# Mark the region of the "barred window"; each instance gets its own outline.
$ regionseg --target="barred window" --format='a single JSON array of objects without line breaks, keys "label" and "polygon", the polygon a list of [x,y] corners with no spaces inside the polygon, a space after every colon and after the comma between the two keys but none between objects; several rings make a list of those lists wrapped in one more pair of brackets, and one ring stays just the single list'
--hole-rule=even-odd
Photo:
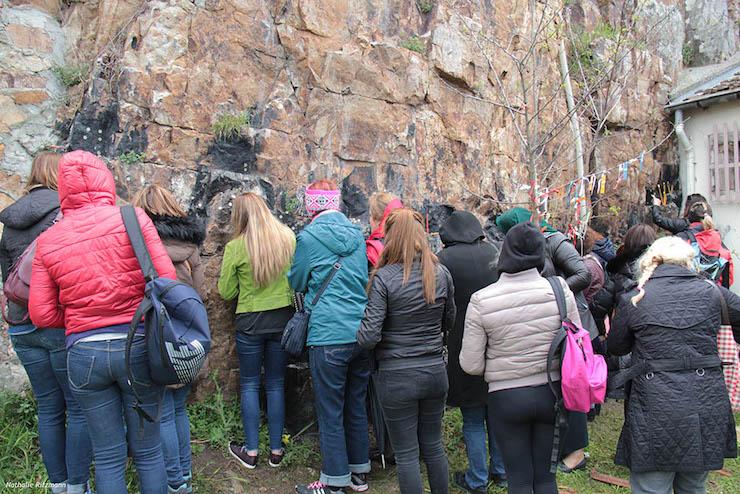
[{"label": "barred window", "polygon": [[737,121],[731,124],[715,125],[712,132],[708,137],[708,163],[710,192],[711,200],[718,202],[733,202],[740,201],[740,153],[738,149],[740,142],[740,134]]}]

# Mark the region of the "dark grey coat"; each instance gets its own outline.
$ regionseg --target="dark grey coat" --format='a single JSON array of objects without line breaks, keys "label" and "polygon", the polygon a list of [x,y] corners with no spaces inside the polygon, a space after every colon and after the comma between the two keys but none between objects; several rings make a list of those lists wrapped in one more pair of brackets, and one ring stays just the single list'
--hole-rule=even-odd
[{"label": "dark grey coat", "polygon": [[[14,263],[27,247],[44,231],[52,225],[59,212],[59,200],[57,191],[42,187],[37,187],[0,212],[0,222],[4,225],[2,235],[0,239],[0,267],[3,282],[5,282]],[[9,303],[9,315],[11,319],[17,320],[23,317],[27,312],[26,308]]]},{"label": "dark grey coat", "polygon": [[[615,462],[637,472],[657,471],[700,472],[722,469],[724,459],[737,457],[737,448],[735,424],[721,367],[690,369],[640,374],[631,381],[631,389],[625,407],[625,421],[617,448]],[[645,296],[635,307],[629,300],[638,292],[634,290],[622,296],[607,340],[610,354],[623,355],[632,352],[632,365],[663,359],[679,359],[717,356],[717,336],[721,314],[719,290],[690,270],[676,265],[660,265],[645,286]],[[722,288],[736,340],[740,339],[740,297]]]},{"label": "dark grey coat", "polygon": [[399,264],[386,265],[378,269],[371,283],[364,317],[357,335],[358,344],[367,349],[374,349],[375,359],[382,368],[384,361],[399,360],[391,364],[399,368],[404,366],[402,360],[443,355],[444,333],[453,327],[456,313],[453,282],[450,274],[446,267],[441,264],[437,265],[436,300],[433,304],[427,304],[423,294],[420,264],[416,262],[413,267],[408,281],[403,284],[403,266]]}]

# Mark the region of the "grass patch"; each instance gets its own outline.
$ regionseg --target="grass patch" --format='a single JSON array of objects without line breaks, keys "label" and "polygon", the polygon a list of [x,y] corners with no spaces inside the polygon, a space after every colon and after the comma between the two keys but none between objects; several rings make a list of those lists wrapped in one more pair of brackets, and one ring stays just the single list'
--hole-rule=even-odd
[{"label": "grass patch", "polygon": [[414,35],[409,38],[401,42],[402,47],[420,54],[424,54],[426,50],[426,46],[423,40],[417,35]]},{"label": "grass patch", "polygon": [[136,165],[142,163],[146,156],[144,152],[129,151],[124,153],[120,154],[118,158],[121,163],[128,166]]},{"label": "grass patch", "polygon": [[68,88],[73,87],[83,82],[87,76],[89,69],[87,65],[82,64],[78,65],[60,65],[53,67],[52,71],[58,78],[63,85]]},{"label": "grass patch", "polygon": [[20,395],[4,392],[0,394],[0,450],[0,486],[5,486],[7,482],[47,482],[46,471],[38,453],[38,435],[35,402],[31,396],[27,394]]},{"label": "grass patch", "polygon": [[[240,405],[237,397],[225,398],[217,379],[217,374],[212,374],[211,378],[215,387],[215,391],[209,400],[192,404],[188,407],[191,424],[191,434],[195,442],[194,454],[203,451],[205,443],[215,449],[225,452],[229,441],[243,441],[244,435],[241,419]],[[283,441],[286,451],[286,455],[283,461],[285,467],[307,465],[312,465],[320,461],[320,456],[318,452],[318,444],[310,438],[302,436],[292,437],[288,434],[283,434]],[[263,459],[270,455],[268,425],[263,421],[259,431],[259,439],[260,455]]]},{"label": "grass patch", "polygon": [[[276,489],[275,481],[289,486],[317,474],[320,463],[317,442],[314,435],[303,434],[296,438],[286,437],[287,451],[284,467],[276,472],[261,466],[254,474],[246,472],[227,459],[226,446],[229,440],[241,440],[243,436],[238,399],[225,397],[218,384],[217,375],[212,375],[217,390],[207,400],[189,405],[196,472],[194,476],[195,493],[231,492],[234,484],[248,488],[247,492],[284,492]],[[35,402],[29,394],[17,395],[5,392],[0,394],[0,468],[0,485],[10,482],[47,482],[46,473],[39,453]],[[613,458],[622,423],[623,404],[612,402],[603,407],[601,415],[589,427],[590,438],[588,471],[558,476],[558,486],[563,491],[581,494],[628,494],[628,490],[592,481],[589,474],[592,467],[602,473],[629,479],[628,469],[614,465]],[[459,409],[447,409],[443,423],[443,436],[449,460],[450,473],[467,469],[467,462],[462,436],[462,419]],[[708,494],[727,494],[740,492],[740,459],[726,460],[724,468],[729,476],[711,473],[707,488]],[[385,494],[399,493],[394,468],[382,471],[375,466],[371,478],[371,487]],[[129,492],[138,492],[138,486],[134,467],[129,460],[126,476]],[[266,427],[260,429],[261,456],[266,459],[268,444]],[[507,490],[491,486],[487,494],[504,494]],[[204,467],[198,456],[208,456],[215,460]],[[39,492],[20,489],[13,492]],[[461,493],[457,489],[451,488],[450,493]],[[740,424],[740,413],[735,420]]]},{"label": "grass patch", "polygon": [[238,136],[242,128],[251,125],[252,114],[251,111],[246,111],[239,113],[227,113],[218,115],[215,122],[212,127],[213,132],[218,139],[225,140],[233,139]]}]

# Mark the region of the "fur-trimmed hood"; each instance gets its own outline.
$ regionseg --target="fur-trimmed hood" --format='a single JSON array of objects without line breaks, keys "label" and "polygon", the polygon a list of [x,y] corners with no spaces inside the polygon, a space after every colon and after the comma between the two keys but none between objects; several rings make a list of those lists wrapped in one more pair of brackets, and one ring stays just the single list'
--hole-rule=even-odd
[{"label": "fur-trimmed hood", "polygon": [[206,235],[205,224],[200,218],[193,216],[182,217],[158,215],[151,215],[151,218],[161,239],[163,240],[176,240],[197,245],[198,246],[202,245]]}]

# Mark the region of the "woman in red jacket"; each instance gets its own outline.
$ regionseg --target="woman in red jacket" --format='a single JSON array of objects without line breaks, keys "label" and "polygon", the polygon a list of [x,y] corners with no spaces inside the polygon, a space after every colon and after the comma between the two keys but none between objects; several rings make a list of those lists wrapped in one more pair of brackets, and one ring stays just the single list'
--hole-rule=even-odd
[{"label": "woman in red jacket", "polygon": [[372,271],[378,263],[384,247],[385,230],[385,221],[392,211],[403,207],[402,201],[389,192],[376,192],[371,196],[369,201],[370,211],[370,224],[372,231],[366,242],[366,248],[369,266],[369,270]]},{"label": "woman in red jacket", "polygon": [[[63,219],[39,236],[32,272],[29,306],[31,320],[38,327],[65,327],[68,353],[68,377],[70,386],[87,419],[96,465],[96,491],[100,494],[122,494],[127,492],[125,476],[127,449],[131,451],[138,472],[141,494],[166,494],[167,482],[161,446],[159,423],[140,422],[134,407],[135,398],[128,380],[124,356],[127,331],[133,316],[144,295],[144,279],[124,227],[120,211],[116,205],[115,184],[111,173],[100,159],[88,152],[76,151],[64,155],[59,162],[58,187]],[[150,381],[143,333],[133,341],[130,366],[143,402],[139,404],[151,415],[155,416],[163,388]],[[137,216],[155,267],[160,276],[176,279],[175,269],[150,219],[143,210],[137,209]]]}]

